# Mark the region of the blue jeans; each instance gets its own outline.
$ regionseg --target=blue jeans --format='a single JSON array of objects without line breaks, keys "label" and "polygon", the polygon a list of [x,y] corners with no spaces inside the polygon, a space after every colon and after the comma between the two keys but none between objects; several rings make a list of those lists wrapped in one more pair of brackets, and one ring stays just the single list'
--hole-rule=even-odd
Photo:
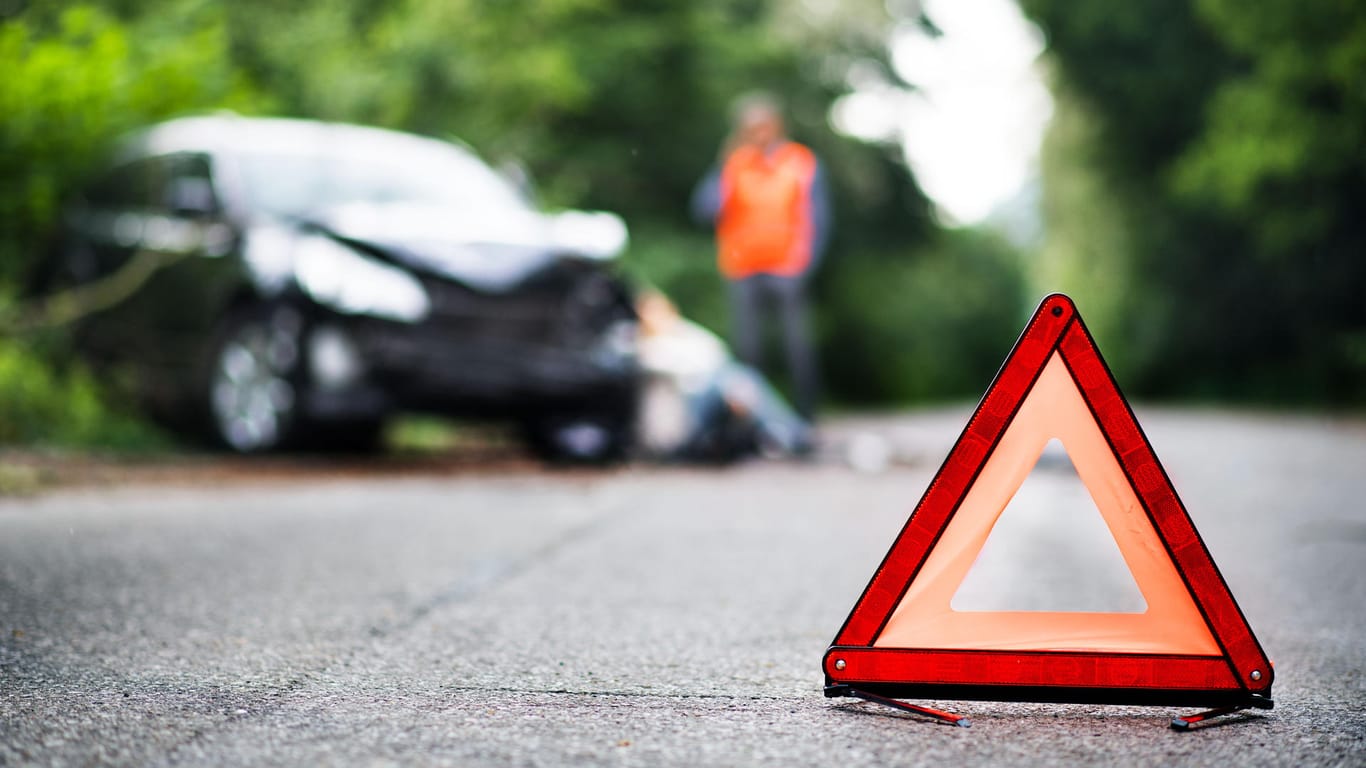
[{"label": "blue jeans", "polygon": [[728,424],[745,424],[761,448],[789,455],[800,455],[811,447],[810,428],[756,370],[736,362],[730,362],[716,372],[704,389],[689,398],[688,404],[695,430],[679,454],[686,455],[706,450],[702,446],[713,446],[719,430],[724,430]]}]

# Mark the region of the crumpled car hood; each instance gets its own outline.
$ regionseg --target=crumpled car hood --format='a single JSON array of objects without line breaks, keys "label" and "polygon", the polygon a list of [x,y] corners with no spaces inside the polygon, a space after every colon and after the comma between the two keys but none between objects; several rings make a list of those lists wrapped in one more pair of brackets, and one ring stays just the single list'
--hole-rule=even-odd
[{"label": "crumpled car hood", "polygon": [[565,256],[601,258],[567,240],[562,223],[567,215],[548,215],[532,210],[503,210],[472,217],[437,208],[400,204],[349,204],[313,214],[310,222],[338,237],[361,243],[384,253],[387,257],[416,270],[457,280],[477,290],[496,293],[510,290]]}]

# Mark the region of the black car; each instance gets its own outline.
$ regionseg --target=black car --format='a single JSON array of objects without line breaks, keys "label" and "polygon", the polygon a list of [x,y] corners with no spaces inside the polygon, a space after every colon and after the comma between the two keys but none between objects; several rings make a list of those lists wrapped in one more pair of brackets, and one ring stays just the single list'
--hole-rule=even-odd
[{"label": "black car", "polygon": [[95,360],[124,362],[156,412],[202,428],[228,449],[249,453],[283,448],[372,445],[387,417],[401,409],[468,417],[518,420],[536,448],[547,454],[590,460],[614,458],[626,449],[636,406],[635,317],[627,290],[608,265],[626,244],[626,230],[619,217],[604,213],[542,213],[529,204],[514,184],[456,144],[373,128],[306,121],[217,116],[181,119],[156,126],[124,142],[107,169],[68,208],[48,272],[55,286],[88,284],[117,273],[151,273],[131,296],[78,328],[79,343]]}]

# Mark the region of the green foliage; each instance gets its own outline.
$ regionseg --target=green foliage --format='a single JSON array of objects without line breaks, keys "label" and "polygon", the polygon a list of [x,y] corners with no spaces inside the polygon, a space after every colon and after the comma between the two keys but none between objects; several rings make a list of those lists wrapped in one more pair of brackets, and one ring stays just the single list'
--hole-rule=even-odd
[{"label": "green foliage", "polygon": [[1045,29],[1060,88],[1059,111],[1045,156],[1049,268],[1094,292],[1105,330],[1124,345],[1118,355],[1141,391],[1158,394],[1243,397],[1264,400],[1366,401],[1366,371],[1360,351],[1366,329],[1366,221],[1361,216],[1366,196],[1366,5],[1328,0],[1278,0],[1250,5],[1222,0],[1154,0],[1150,2],[1022,0],[1022,5]]},{"label": "green foliage", "polygon": [[130,27],[91,5],[77,4],[49,17],[39,12],[0,24],[0,133],[0,284],[21,279],[41,255],[43,242],[54,222],[63,196],[114,138],[131,129],[178,113],[246,102],[245,95],[227,60],[227,41],[222,25],[201,13],[202,21],[185,29],[161,30]]},{"label": "green foliage", "polygon": [[888,193],[882,180],[900,163],[877,148],[835,137],[825,118],[830,102],[847,88],[839,62],[885,59],[886,13],[875,0],[847,2],[838,14],[817,20],[779,0],[712,0],[684,3],[660,0],[409,0],[396,3],[326,2],[283,4],[269,0],[238,0],[222,7],[237,64],[250,79],[275,96],[286,111],[299,116],[374,124],[467,141],[493,160],[517,159],[539,180],[541,198],[550,205],[606,208],[639,219],[685,224],[686,201],[692,185],[714,158],[725,131],[728,103],[743,90],[766,87],[787,97],[798,137],[831,154],[850,159],[856,168],[835,178],[841,193],[860,218],[879,217],[882,229],[905,239],[926,232],[925,201],[913,184],[906,193]]},{"label": "green foliage", "polygon": [[128,414],[126,410],[109,405],[107,392],[88,371],[76,364],[53,365],[52,355],[15,341],[0,339],[0,446],[21,445],[52,447],[112,448],[122,450],[150,449],[165,443],[158,432]]},{"label": "green foliage", "polygon": [[821,291],[826,309],[822,319],[824,365],[830,386],[850,401],[889,403],[979,395],[993,377],[1026,319],[1019,252],[998,237],[980,230],[946,231],[912,252],[854,253],[844,264],[830,264],[829,283]]}]

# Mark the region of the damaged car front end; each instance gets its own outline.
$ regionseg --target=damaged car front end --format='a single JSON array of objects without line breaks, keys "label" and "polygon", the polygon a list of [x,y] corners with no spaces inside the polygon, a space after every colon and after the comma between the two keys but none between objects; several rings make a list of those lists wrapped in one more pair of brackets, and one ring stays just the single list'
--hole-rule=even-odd
[{"label": "damaged car front end", "polygon": [[542,213],[471,153],[454,144],[376,129],[304,121],[211,117],[163,123],[126,143],[107,173],[68,212],[55,272],[71,283],[98,279],[158,244],[148,241],[149,221],[164,220],[217,235],[212,250],[204,237],[164,264],[132,298],[87,323],[80,337],[93,355],[133,363],[146,396],[164,413],[188,414],[218,442],[242,453],[288,447],[361,447],[374,442],[385,420],[398,411],[422,411],[467,418],[513,420],[546,456],[596,461],[622,456],[630,440],[636,386],[635,317],[627,289],[609,265],[626,244],[625,226],[612,213]]}]

